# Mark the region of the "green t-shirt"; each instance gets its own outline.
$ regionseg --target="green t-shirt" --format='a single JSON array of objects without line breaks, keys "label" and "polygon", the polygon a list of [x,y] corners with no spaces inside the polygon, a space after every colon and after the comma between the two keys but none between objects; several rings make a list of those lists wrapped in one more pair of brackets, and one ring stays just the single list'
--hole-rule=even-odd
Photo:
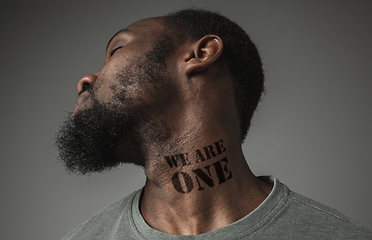
[{"label": "green t-shirt", "polygon": [[140,213],[139,206],[139,202],[141,190],[135,192],[123,199],[109,206],[92,217],[67,235],[63,240],[95,240],[160,239],[172,239],[177,240],[196,239],[200,240],[237,239],[277,239],[283,239],[287,240],[294,239],[309,239],[313,240],[320,239],[364,239],[372,240],[372,232],[337,211],[310,199],[293,192],[286,186],[273,177],[261,177],[262,180],[269,182],[274,185],[272,191],[262,204],[249,214],[243,218],[229,225],[211,232],[193,236],[191,235],[173,235],[161,232],[150,227],[146,223]]}]

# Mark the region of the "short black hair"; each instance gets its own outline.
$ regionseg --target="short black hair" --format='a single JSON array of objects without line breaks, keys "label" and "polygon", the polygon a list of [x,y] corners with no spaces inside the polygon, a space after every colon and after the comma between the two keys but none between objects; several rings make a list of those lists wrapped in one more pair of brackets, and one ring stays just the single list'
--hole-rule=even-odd
[{"label": "short black hair", "polygon": [[197,40],[209,34],[213,34],[218,36],[222,39],[224,46],[223,52],[227,57],[229,61],[229,69],[232,74],[235,98],[240,119],[241,137],[241,141],[243,142],[248,132],[251,122],[251,120],[261,98],[262,93],[264,90],[264,76],[261,59],[256,46],[251,40],[247,33],[237,24],[219,13],[203,9],[190,8],[192,9],[185,9],[170,13],[164,17],[164,23],[166,30],[165,34],[169,36],[166,32],[170,29],[173,33],[173,45],[191,38]]}]

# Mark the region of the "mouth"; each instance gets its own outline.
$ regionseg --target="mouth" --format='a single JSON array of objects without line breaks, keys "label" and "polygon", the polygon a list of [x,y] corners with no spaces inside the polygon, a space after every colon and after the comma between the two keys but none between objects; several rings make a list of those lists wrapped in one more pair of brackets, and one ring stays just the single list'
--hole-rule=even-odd
[{"label": "mouth", "polygon": [[77,113],[81,110],[87,101],[89,97],[89,95],[88,91],[84,91],[86,92],[81,93],[78,98],[75,105],[75,109],[73,113],[73,117],[75,117]]}]

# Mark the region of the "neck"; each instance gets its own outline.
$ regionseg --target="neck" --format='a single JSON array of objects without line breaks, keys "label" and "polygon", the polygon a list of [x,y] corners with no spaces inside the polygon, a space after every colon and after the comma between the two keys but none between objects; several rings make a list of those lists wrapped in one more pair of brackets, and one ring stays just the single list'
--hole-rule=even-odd
[{"label": "neck", "polygon": [[[232,86],[226,86],[226,82],[214,76],[213,80],[207,79],[197,79],[191,82],[195,85],[183,87],[184,90],[180,98],[184,101],[168,101],[176,103],[167,106],[168,111],[162,114],[163,120],[143,129],[150,129],[150,134],[146,134],[142,137],[145,141],[146,159],[145,171],[147,178],[140,204],[140,209],[145,221],[153,228],[163,232],[179,235],[195,235],[215,230],[232,223],[242,218],[259,206],[271,191],[271,186],[256,178],[249,168],[242,152],[241,146],[239,117],[235,107]],[[167,132],[161,139],[152,131]],[[209,84],[213,84],[214,88],[209,88]]]},{"label": "neck", "polygon": [[[141,200],[140,209],[145,221],[152,227],[158,230],[172,234],[183,235],[194,235],[212,231],[237,221],[255,209],[269,194],[271,187],[255,177],[249,168],[242,153],[240,142],[231,137],[222,129],[213,128],[213,133],[200,133],[202,128],[194,127],[194,133],[186,136],[193,141],[184,140],[175,143],[162,146],[162,150],[151,156],[145,168],[147,179]],[[210,137],[197,138],[196,135]]]}]

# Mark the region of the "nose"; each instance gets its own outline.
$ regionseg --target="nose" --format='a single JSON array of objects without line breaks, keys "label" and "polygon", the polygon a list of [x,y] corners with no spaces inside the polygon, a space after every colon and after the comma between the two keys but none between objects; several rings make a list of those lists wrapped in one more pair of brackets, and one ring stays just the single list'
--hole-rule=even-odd
[{"label": "nose", "polygon": [[91,75],[87,75],[80,79],[77,85],[77,90],[78,94],[79,94],[86,90],[87,86],[88,87],[96,81],[98,77],[97,75],[98,73]]}]

